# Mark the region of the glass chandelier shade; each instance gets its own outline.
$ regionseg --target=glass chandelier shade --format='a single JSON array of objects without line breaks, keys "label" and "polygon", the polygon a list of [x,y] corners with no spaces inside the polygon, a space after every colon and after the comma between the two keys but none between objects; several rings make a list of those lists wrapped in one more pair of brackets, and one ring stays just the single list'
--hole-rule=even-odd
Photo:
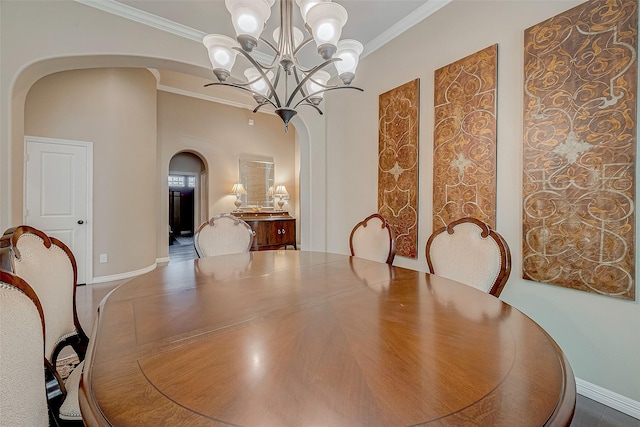
[{"label": "glass chandelier shade", "polygon": [[220,81],[225,81],[230,75],[230,71],[233,67],[238,51],[233,48],[238,47],[238,43],[229,37],[222,35],[211,34],[204,37],[203,42],[209,53],[209,58],[212,64],[214,73]]},{"label": "glass chandelier shade", "polygon": [[[236,32],[236,41],[224,35],[206,35],[203,42],[208,51],[213,71],[219,81],[205,86],[222,85],[231,86],[251,93],[257,103],[254,112],[266,105],[274,108],[276,114],[281,117],[287,131],[289,121],[296,115],[298,106],[309,106],[323,114],[319,106],[326,91],[348,88],[363,91],[351,85],[363,49],[361,44],[354,40],[339,41],[343,28],[348,18],[347,11],[340,5],[329,0],[296,0],[308,34],[305,38],[302,31],[293,26],[293,10],[294,0],[279,0],[280,10],[280,25],[273,33],[275,45],[261,36],[275,0],[224,0]],[[298,58],[299,51],[314,40],[321,58],[320,63],[308,68],[302,65]],[[230,77],[238,53],[252,65],[243,72],[246,81]],[[258,60],[249,54],[259,45],[271,49],[273,56],[270,63]],[[325,69],[334,63],[342,84],[328,84],[332,76]],[[284,81],[284,88],[278,87]]]},{"label": "glass chandelier shade", "polygon": [[311,28],[314,39],[318,48],[318,53],[326,60],[331,58],[336,51],[338,41],[341,35],[342,29],[348,18],[347,11],[340,4],[329,2],[324,2],[316,4],[309,9],[306,16],[306,23]]},{"label": "glass chandelier shade", "polygon": [[275,0],[225,0],[225,6],[231,15],[234,28],[236,32],[237,39],[244,50],[251,52],[258,42],[258,40],[271,13],[271,7],[275,2]]},{"label": "glass chandelier shade", "polygon": [[341,61],[336,61],[334,64],[340,77],[345,84],[350,84],[351,80],[355,77],[355,72],[357,68],[359,60],[359,57],[363,51],[363,45],[355,40],[347,39],[338,42],[335,56],[341,59]]},{"label": "glass chandelier shade", "polygon": [[309,99],[313,104],[317,105],[323,100],[324,90],[330,78],[331,77],[329,73],[323,70],[319,70],[312,78],[308,80],[306,84],[307,90],[309,94]]},{"label": "glass chandelier shade", "polygon": [[[248,81],[251,89],[255,92],[263,97],[267,95],[269,88],[268,84],[261,75],[257,69],[253,67],[249,67],[243,72]],[[271,81],[275,75],[269,70],[266,74],[269,81]]]},{"label": "glass chandelier shade", "polygon": [[296,0],[297,5],[299,6],[301,15],[305,23],[307,22],[307,14],[310,8],[314,6],[319,3],[327,2],[331,2],[333,0]]}]

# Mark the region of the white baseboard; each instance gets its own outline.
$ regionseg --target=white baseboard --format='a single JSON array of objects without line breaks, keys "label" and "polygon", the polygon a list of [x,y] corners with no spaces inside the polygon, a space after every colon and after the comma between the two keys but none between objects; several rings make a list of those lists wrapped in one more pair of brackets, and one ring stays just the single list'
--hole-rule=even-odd
[{"label": "white baseboard", "polygon": [[169,263],[170,259],[169,257],[166,257],[162,258],[157,258],[156,260],[156,264],[162,264]]},{"label": "white baseboard", "polygon": [[157,262],[155,262],[149,266],[142,269],[113,275],[106,276],[102,276],[94,277],[91,283],[101,283],[120,280],[131,278],[148,272],[154,270],[157,266]]},{"label": "white baseboard", "polygon": [[577,393],[630,416],[635,418],[640,419],[640,402],[631,399],[586,381],[576,378],[576,383]]}]

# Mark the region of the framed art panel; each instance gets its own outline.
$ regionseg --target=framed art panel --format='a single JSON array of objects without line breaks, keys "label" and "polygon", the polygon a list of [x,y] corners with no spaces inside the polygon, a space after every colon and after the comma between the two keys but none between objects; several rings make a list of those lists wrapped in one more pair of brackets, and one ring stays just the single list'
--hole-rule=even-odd
[{"label": "framed art panel", "polygon": [[496,197],[496,103],[497,81],[497,45],[493,45],[435,71],[434,92],[435,121],[434,132],[433,219],[433,231],[463,217],[473,217],[487,223],[490,227],[495,228]]},{"label": "framed art panel", "polygon": [[418,199],[418,145],[419,111],[419,78],[379,95],[379,154],[378,177],[378,211],[388,222],[396,237],[396,255],[417,259],[418,215],[417,205]]},{"label": "framed art panel", "polygon": [[523,208],[523,277],[530,280],[628,300],[635,300],[635,182],[637,121],[637,52],[638,0],[598,1],[587,2],[530,28],[525,31],[524,143]]}]

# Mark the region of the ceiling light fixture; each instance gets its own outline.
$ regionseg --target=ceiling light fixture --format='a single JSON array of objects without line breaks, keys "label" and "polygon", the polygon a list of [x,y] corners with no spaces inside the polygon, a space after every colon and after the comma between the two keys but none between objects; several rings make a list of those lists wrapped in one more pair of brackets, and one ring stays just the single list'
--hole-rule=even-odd
[{"label": "ceiling light fixture", "polygon": [[[329,0],[295,0],[300,9],[308,36],[304,37],[302,31],[293,26],[293,0],[280,0],[280,26],[272,33],[277,46],[261,36],[275,0],[225,0],[226,9],[230,12],[236,33],[236,40],[224,35],[209,34],[202,40],[208,51],[214,73],[219,81],[204,86],[219,85],[230,86],[250,92],[257,103],[254,113],[266,105],[271,105],[282,119],[287,132],[289,121],[296,115],[298,106],[311,106],[323,115],[319,105],[326,91],[345,88],[363,90],[351,85],[364,46],[356,40],[339,40],[343,27],[347,20],[347,12],[342,6]],[[323,62],[307,69],[299,63],[298,54],[302,48],[314,40]],[[243,72],[248,81],[241,81],[231,77],[231,70],[239,53],[253,65]],[[273,51],[273,61],[269,64],[264,64],[253,58],[250,54],[261,41]],[[328,84],[331,75],[323,69],[332,62],[335,66],[342,84]],[[295,88],[289,92],[289,79],[295,79]],[[284,92],[278,92],[278,85],[284,79]]]}]

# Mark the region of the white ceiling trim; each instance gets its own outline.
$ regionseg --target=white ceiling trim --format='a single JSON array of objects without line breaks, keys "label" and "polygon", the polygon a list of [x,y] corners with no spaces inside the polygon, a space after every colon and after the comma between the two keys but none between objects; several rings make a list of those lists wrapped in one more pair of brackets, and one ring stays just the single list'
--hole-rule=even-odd
[{"label": "white ceiling trim", "polygon": [[451,2],[453,0],[429,0],[429,1],[398,22],[365,45],[361,58],[365,57],[393,39],[409,29],[426,18]]},{"label": "white ceiling trim", "polygon": [[189,39],[201,43],[203,38],[206,34],[192,28],[161,17],[140,10],[113,0],[75,0],[75,1],[118,16],[137,22]]},{"label": "white ceiling trim", "polygon": [[[201,43],[206,33],[147,12],[143,11],[113,0],[74,0],[77,2],[146,25]],[[430,0],[364,46],[363,57],[368,55],[429,16],[453,0]],[[252,55],[264,63],[269,63],[271,58],[256,51]]]},{"label": "white ceiling trim", "polygon": [[[231,101],[226,99],[209,96],[199,93],[176,88],[174,87],[162,85],[158,85],[157,90],[199,99],[203,100],[222,104],[239,108],[250,109],[252,112],[256,105],[251,105],[239,102]],[[258,113],[270,114],[275,115],[275,112],[271,111],[268,109],[260,109]]]}]

